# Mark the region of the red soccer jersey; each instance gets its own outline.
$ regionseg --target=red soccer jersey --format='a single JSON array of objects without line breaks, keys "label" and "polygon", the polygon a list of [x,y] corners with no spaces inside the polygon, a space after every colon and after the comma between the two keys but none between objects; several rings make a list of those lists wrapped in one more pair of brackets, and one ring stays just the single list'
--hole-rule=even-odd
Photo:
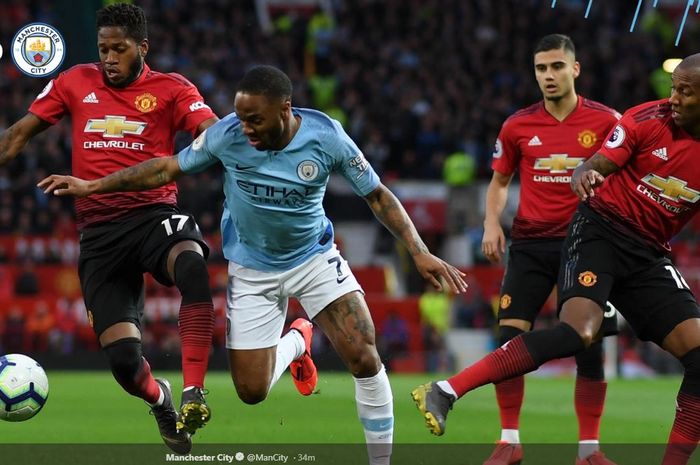
[{"label": "red soccer jersey", "polygon": [[621,168],[612,173],[596,191],[589,204],[594,210],[616,223],[620,224],[638,234],[646,241],[669,250],[668,242],[692,217],[700,206],[700,141],[695,139],[675,124],[671,116],[670,105],[666,99],[644,103],[627,111],[601,148],[600,153]]},{"label": "red soccer jersey", "polygon": [[[180,75],[153,72],[146,64],[140,77],[124,89],[114,88],[105,84],[100,64],[85,64],[75,66],[62,73],[48,84],[32,104],[28,111],[53,125],[66,113],[72,116],[72,174],[87,180],[99,178],[156,156],[166,156],[173,153],[175,132],[185,130],[194,134],[199,124],[215,115],[204,102],[196,87]],[[99,194],[75,200],[78,229],[92,224],[117,218],[135,208],[157,203],[176,204],[177,186],[173,183],[153,190],[138,192]]]},{"label": "red soccer jersey", "polygon": [[619,113],[601,104],[579,96],[576,109],[561,122],[547,112],[542,101],[517,112],[505,121],[498,138],[493,156],[492,168],[503,175],[512,175],[517,168],[520,172],[520,198],[518,210],[513,223],[512,239],[557,238],[565,237],[568,225],[579,201],[570,188],[571,175],[574,169],[598,150],[606,136],[619,119]]}]

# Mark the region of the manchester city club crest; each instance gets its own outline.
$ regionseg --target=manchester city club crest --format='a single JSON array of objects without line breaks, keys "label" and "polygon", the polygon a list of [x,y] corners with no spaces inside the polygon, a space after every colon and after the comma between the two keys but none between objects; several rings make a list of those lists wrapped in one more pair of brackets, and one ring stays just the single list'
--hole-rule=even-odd
[{"label": "manchester city club crest", "polygon": [[310,181],[315,180],[319,173],[319,168],[318,164],[314,161],[310,160],[305,160],[298,165],[297,169],[297,173],[300,179],[306,181]]},{"label": "manchester city club crest", "polygon": [[65,57],[65,43],[60,33],[50,25],[42,23],[31,23],[21,28],[15,35],[12,42],[12,57],[15,64],[24,74],[34,77],[42,77],[50,75],[60,67]]}]

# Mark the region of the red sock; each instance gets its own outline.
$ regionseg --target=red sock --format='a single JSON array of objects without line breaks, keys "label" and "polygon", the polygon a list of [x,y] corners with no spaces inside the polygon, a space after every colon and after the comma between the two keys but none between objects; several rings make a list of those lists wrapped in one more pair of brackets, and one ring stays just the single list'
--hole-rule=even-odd
[{"label": "red sock", "polygon": [[675,420],[669,438],[662,465],[686,465],[690,457],[695,449],[700,438],[700,398],[679,392],[677,399],[677,404]]},{"label": "red sock", "polygon": [[499,408],[502,429],[519,429],[519,418],[524,396],[524,376],[518,376],[495,384],[496,396]]},{"label": "red sock", "polygon": [[599,436],[600,422],[604,407],[607,387],[607,383],[603,380],[594,380],[579,376],[576,378],[575,395],[575,408],[578,420],[579,428],[579,440],[598,440]]},{"label": "red sock", "polygon": [[489,383],[496,383],[532,371],[537,367],[525,344],[521,334],[471,366],[447,380],[460,398],[471,390]]},{"label": "red sock", "polygon": [[123,386],[130,394],[144,399],[147,403],[152,404],[156,403],[160,396],[160,387],[151,374],[150,366],[146,359],[142,357],[143,366],[137,375],[132,386],[127,387]]},{"label": "red sock", "polygon": [[204,378],[207,370],[210,351],[212,343],[214,323],[214,310],[211,302],[199,302],[181,306],[179,317],[179,327],[182,349],[183,388],[194,386],[204,388]]}]

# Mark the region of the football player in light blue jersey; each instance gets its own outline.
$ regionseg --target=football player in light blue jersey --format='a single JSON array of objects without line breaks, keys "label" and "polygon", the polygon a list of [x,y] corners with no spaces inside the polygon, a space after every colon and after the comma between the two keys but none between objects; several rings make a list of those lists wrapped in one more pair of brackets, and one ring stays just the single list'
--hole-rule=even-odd
[{"label": "football player in light blue jersey", "polygon": [[466,291],[462,272],[430,253],[398,199],[383,185],[354,142],[347,135],[338,122],[317,111],[291,107],[292,84],[283,72],[268,65],[252,68],[240,82],[235,99],[235,112],[213,125],[178,155],[153,159],[90,182],[69,176],[52,175],[41,181],[39,186],[58,195],[85,196],[96,193],[151,189],[171,182],[181,175],[199,171],[220,162],[225,170],[225,205],[221,223],[224,253],[229,262],[229,282],[227,296],[227,317],[230,323],[227,344],[231,373],[239,398],[252,405],[265,399],[271,387],[289,365],[296,387],[304,396],[314,392],[318,375],[310,355],[312,324],[303,318],[294,321],[288,333],[281,337],[289,296],[297,297],[310,319],[321,327],[351,372],[355,380],[357,409],[365,433],[371,465],[384,465],[390,462],[393,427],[393,399],[388,378],[376,349],[374,326],[361,288],[333,242],[333,228],[321,204],[330,172],[341,172],[358,195],[363,196],[379,221],[408,249],[420,274],[440,290],[442,278],[454,294]]}]

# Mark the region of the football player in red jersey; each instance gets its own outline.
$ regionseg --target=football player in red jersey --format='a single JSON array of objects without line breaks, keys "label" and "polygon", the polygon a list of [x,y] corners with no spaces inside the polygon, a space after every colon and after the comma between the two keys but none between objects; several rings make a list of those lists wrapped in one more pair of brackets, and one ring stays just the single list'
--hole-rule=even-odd
[{"label": "football player in red jersey", "polygon": [[[212,339],[214,314],[205,259],[209,250],[193,217],[180,212],[176,204],[177,186],[172,183],[152,191],[98,195],[76,200],[77,223],[80,233],[79,275],[88,315],[116,380],[128,393],[143,399],[151,406],[164,442],[177,453],[188,453],[191,448],[191,435],[209,419],[210,412],[202,393]],[[97,11],[97,40],[100,62],[74,66],[49,82],[33,103],[25,116],[0,135],[0,165],[16,157],[30,138],[70,113],[72,120],[72,172],[79,177],[95,179],[161,154],[173,153],[175,132],[185,130],[196,136],[218,120],[194,86],[181,75],[153,72],[144,61],[149,48],[146,19],[142,9],[129,4],[114,4]],[[175,411],[169,382],[153,377],[148,363],[142,355],[140,327],[144,301],[144,269],[163,285],[178,287],[182,297],[179,317],[184,385],[180,412]]]},{"label": "football player in red jersey", "polygon": [[606,303],[609,299],[628,321],[640,339],[652,341],[679,359],[685,371],[677,399],[676,413],[662,465],[685,465],[700,440],[700,308],[688,285],[670,259],[668,242],[700,209],[700,103],[700,53],[685,58],[672,74],[673,89],[670,99],[649,102],[627,110],[599,151],[574,171],[570,185],[582,201],[571,222],[563,248],[558,287],[560,322],[555,328],[523,333],[447,381],[457,396],[447,395],[432,386],[427,395],[426,421],[443,424],[454,401],[473,389],[488,383],[497,383],[534,370],[547,361],[576,354],[590,346],[601,328]]},{"label": "football player in red jersey", "polygon": [[[482,251],[491,262],[499,262],[505,250],[505,237],[500,219],[508,197],[508,187],[516,171],[520,171],[520,203],[512,226],[512,239],[499,302],[499,345],[503,345],[521,333],[531,330],[534,320],[556,285],[559,271],[560,253],[569,223],[579,200],[570,190],[569,185],[573,170],[596,152],[621,115],[601,104],[577,95],[574,82],[580,72],[580,65],[575,56],[575,47],[570,37],[553,33],[541,39],[534,50],[534,72],[544,100],[516,112],[505,121],[497,140],[493,158],[493,175],[487,191]],[[574,398],[579,427],[579,459],[589,458],[596,463],[611,463],[598,452],[599,430],[607,386],[604,376],[602,339],[576,355],[577,374]],[[495,385],[502,429],[500,441],[485,465],[507,465],[519,462],[523,455],[519,434],[519,418],[524,396],[524,378],[520,376]],[[606,313],[604,333],[613,335],[617,330],[615,311]]]}]

